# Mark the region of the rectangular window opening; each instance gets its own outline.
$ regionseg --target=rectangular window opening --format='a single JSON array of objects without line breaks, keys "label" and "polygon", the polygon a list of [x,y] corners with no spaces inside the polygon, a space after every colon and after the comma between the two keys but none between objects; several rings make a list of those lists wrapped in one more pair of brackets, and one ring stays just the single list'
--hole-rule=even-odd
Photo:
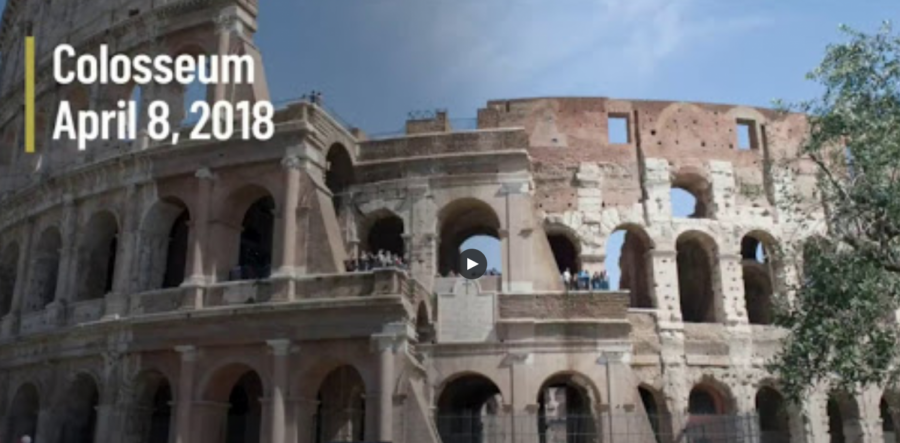
[{"label": "rectangular window opening", "polygon": [[629,119],[627,114],[609,114],[608,119],[608,144],[630,144],[630,134]]},{"label": "rectangular window opening", "polygon": [[738,119],[736,123],[738,145],[737,146],[738,150],[755,150],[759,148],[758,135],[756,128],[756,123],[752,120]]}]

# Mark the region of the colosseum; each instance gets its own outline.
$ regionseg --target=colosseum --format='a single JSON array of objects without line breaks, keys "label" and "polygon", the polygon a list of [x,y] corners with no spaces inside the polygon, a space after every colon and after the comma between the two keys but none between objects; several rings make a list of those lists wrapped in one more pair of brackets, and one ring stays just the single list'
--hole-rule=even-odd
[{"label": "colosseum", "polygon": [[[187,92],[183,86],[61,86],[49,75],[52,48],[65,41],[87,54],[106,43],[118,53],[251,55],[261,78],[253,85],[212,85],[204,91],[208,100],[270,100],[260,53],[255,43],[257,0],[130,0],[79,2],[7,0],[0,31],[0,442],[17,442],[26,434],[39,443],[324,443],[353,441],[411,443],[892,442],[900,398],[871,387],[853,393],[820,391],[798,404],[786,402],[766,364],[786,333],[770,323],[774,294],[788,296],[798,277],[797,251],[805,238],[823,233],[814,166],[797,158],[807,128],[805,116],[746,106],[595,98],[543,98],[489,101],[478,113],[476,129],[454,129],[444,111],[409,119],[403,134],[375,137],[344,123],[315,96],[278,106],[275,135],[270,141],[183,142],[175,146],[150,141],[143,130],[136,139],[93,143],[84,152],[51,137],[56,108],[63,99],[80,109],[110,109],[119,99],[164,100],[172,106],[171,124],[183,125]],[[23,40],[37,34],[37,153],[23,152]],[[496,239],[503,269],[474,281],[458,277],[460,246],[475,235]],[[622,274],[612,290],[565,286],[561,270],[604,272],[613,253]],[[361,253],[381,250],[403,257],[401,266],[348,267]],[[673,190],[691,195],[696,205],[685,217],[673,212]]]}]

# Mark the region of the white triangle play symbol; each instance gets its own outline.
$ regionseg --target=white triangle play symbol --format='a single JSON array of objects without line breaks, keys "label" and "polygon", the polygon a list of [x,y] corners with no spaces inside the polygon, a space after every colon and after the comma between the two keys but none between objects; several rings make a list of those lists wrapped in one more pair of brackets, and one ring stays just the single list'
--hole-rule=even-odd
[{"label": "white triangle play symbol", "polygon": [[472,260],[467,258],[467,270],[471,270],[474,267],[478,266],[478,263]]}]

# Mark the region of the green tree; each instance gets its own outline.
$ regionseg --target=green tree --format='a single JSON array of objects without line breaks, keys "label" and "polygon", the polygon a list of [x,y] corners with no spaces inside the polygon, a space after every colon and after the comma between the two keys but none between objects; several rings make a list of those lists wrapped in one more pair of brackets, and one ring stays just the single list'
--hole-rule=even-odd
[{"label": "green tree", "polygon": [[848,38],[842,43],[828,46],[823,62],[806,77],[824,87],[821,97],[786,108],[807,114],[811,126],[800,154],[817,165],[820,195],[824,204],[829,235],[804,244],[802,275],[792,303],[780,310],[776,322],[790,330],[784,346],[769,367],[783,380],[785,393],[795,399],[802,398],[816,383],[827,383],[833,388],[851,389],[856,386],[871,384],[886,386],[896,382],[900,373],[898,321],[895,313],[900,304],[900,36],[895,35],[889,23],[885,23],[877,33],[868,34],[841,27]]}]

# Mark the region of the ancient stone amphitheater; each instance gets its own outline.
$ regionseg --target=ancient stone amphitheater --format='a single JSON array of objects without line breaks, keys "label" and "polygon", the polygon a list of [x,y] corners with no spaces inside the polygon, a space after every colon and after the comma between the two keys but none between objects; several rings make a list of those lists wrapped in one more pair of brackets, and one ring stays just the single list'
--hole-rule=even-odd
[{"label": "ancient stone amphitheater", "polygon": [[[477,130],[456,130],[442,111],[408,120],[404,134],[375,138],[345,124],[317,100],[298,100],[278,108],[276,136],[269,142],[184,142],[176,146],[150,142],[144,133],[135,140],[95,143],[82,152],[49,135],[59,101],[68,100],[79,109],[111,109],[118,100],[134,96],[133,87],[60,86],[50,77],[51,49],[64,41],[87,53],[106,43],[120,53],[249,54],[257,60],[259,82],[249,87],[210,86],[206,97],[217,100],[268,100],[260,54],[253,42],[258,6],[256,0],[7,0],[0,29],[0,443],[31,435],[40,443],[129,442],[190,443],[379,441],[403,443],[774,442],[894,442],[891,397],[873,388],[855,394],[819,392],[799,404],[787,404],[764,365],[785,333],[770,325],[773,294],[785,294],[798,277],[796,254],[805,238],[822,232],[812,165],[794,159],[806,129],[804,117],[744,106],[589,98],[550,98],[492,101],[478,111]],[[462,242],[476,235],[496,238],[501,252],[502,274],[471,281],[452,277]],[[23,36],[38,35],[37,154],[23,150]],[[622,238],[620,290],[564,290],[560,269],[603,270],[616,233]],[[405,256],[410,268],[347,272],[344,260],[381,248]],[[175,126],[184,119],[185,88],[155,85],[140,90],[141,99],[169,101]],[[672,189],[689,193],[697,201],[691,217],[673,217]]]}]

